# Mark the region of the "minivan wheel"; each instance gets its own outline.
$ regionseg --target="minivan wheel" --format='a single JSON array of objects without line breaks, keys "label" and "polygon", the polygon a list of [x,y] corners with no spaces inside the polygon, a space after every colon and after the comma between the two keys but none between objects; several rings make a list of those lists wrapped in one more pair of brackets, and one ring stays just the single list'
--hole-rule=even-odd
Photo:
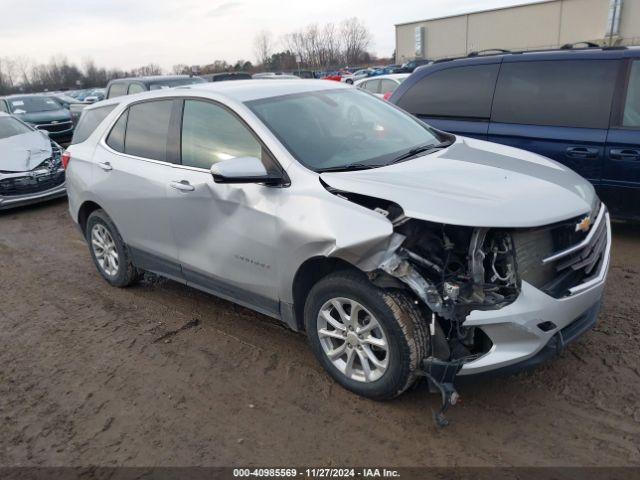
[{"label": "minivan wheel", "polygon": [[87,221],[85,234],[94,263],[102,277],[112,285],[118,287],[125,287],[131,285],[140,278],[141,272],[135,268],[131,260],[128,250],[115,226],[107,214],[100,209],[91,213]]},{"label": "minivan wheel", "polygon": [[399,395],[412,385],[416,379],[421,360],[427,356],[429,347],[427,322],[411,297],[403,291],[384,290],[375,286],[360,272],[343,271],[329,275],[320,281],[311,289],[305,305],[305,326],[310,345],[317,359],[332,377],[345,388],[360,395],[377,400],[389,399]]}]

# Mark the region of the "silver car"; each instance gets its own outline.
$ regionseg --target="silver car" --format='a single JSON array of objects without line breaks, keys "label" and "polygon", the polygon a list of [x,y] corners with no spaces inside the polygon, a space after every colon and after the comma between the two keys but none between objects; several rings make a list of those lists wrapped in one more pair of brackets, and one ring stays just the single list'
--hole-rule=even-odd
[{"label": "silver car", "polygon": [[62,148],[51,140],[45,131],[36,129],[13,116],[0,112],[0,210],[7,209],[65,196],[65,173],[61,163]]},{"label": "silver car", "polygon": [[92,121],[91,133],[75,139],[68,152],[67,176],[70,214],[85,236],[98,271],[109,284],[122,288],[135,282],[145,269],[280,319],[295,331],[305,331],[318,362],[344,387],[368,398],[385,399],[401,394],[421,375],[453,403],[455,376],[514,371],[536,365],[594,326],[609,265],[611,239],[608,213],[587,181],[558,163],[527,151],[436,131],[405,112],[363,91],[335,82],[309,80],[258,82],[248,80],[204,84],[119,98],[88,107],[77,129],[91,130],[82,123]]}]

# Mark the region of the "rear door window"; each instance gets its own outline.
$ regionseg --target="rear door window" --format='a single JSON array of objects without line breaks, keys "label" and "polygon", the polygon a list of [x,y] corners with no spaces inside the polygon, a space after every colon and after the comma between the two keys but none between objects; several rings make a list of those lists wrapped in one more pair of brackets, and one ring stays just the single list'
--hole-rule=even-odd
[{"label": "rear door window", "polygon": [[379,90],[380,80],[369,80],[365,82],[363,88],[368,91],[372,93],[379,93]]},{"label": "rear door window", "polygon": [[436,71],[420,79],[404,93],[397,103],[398,106],[415,115],[439,117],[453,117],[483,120],[488,120],[490,116],[492,99],[499,68],[497,64],[455,67]]},{"label": "rear door window", "polygon": [[380,85],[380,93],[385,93],[392,92],[396,89],[398,85],[395,81],[388,79],[382,79]]},{"label": "rear door window", "polygon": [[126,95],[127,91],[127,86],[129,85],[125,82],[118,82],[120,83],[115,83],[110,86],[109,89],[108,93],[107,98],[112,98],[120,96]]},{"label": "rear door window", "polygon": [[82,112],[79,122],[74,131],[71,144],[75,144],[83,142],[89,138],[89,137],[101,123],[116,106],[116,104],[97,108],[91,108]]},{"label": "rear door window", "polygon": [[129,109],[126,131],[125,154],[161,161],[167,161],[167,141],[173,104],[173,100],[160,100],[134,104]]},{"label": "rear door window", "polygon": [[492,115],[492,122],[530,125],[604,129],[608,128],[611,106],[619,64],[617,60],[572,60],[568,61],[540,61],[503,63],[497,83]]},{"label": "rear door window", "polygon": [[640,128],[640,60],[636,60],[632,64],[627,91],[624,109],[623,124],[624,127],[636,128]]}]

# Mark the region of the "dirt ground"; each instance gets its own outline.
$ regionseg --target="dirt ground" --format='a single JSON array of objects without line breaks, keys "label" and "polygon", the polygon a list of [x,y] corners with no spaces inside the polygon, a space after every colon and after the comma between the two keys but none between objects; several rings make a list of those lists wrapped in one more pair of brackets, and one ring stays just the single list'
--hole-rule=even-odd
[{"label": "dirt ground", "polygon": [[307,347],[305,337],[288,330],[264,316],[170,281],[149,279],[132,289],[113,289],[100,278],[91,261],[87,247],[68,216],[65,200],[0,214],[0,465],[185,465],[442,466],[491,466],[640,465],[640,228],[615,224],[613,263],[599,324],[558,358],[534,372],[462,388],[463,402],[449,411],[450,427],[440,431],[433,423],[431,413],[439,401],[421,385],[392,402],[378,403],[357,397],[336,385],[321,369]]}]

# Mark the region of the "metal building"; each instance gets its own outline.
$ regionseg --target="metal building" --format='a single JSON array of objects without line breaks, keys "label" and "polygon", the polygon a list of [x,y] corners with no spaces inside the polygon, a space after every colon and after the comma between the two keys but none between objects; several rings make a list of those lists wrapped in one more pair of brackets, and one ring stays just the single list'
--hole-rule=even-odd
[{"label": "metal building", "polygon": [[481,11],[452,16],[429,19],[396,25],[396,63],[402,63],[415,58],[439,59],[444,57],[463,56],[471,52],[489,49],[524,50],[556,48],[568,43],[586,41],[610,45],[640,45],[640,0],[539,0],[524,5]]}]

